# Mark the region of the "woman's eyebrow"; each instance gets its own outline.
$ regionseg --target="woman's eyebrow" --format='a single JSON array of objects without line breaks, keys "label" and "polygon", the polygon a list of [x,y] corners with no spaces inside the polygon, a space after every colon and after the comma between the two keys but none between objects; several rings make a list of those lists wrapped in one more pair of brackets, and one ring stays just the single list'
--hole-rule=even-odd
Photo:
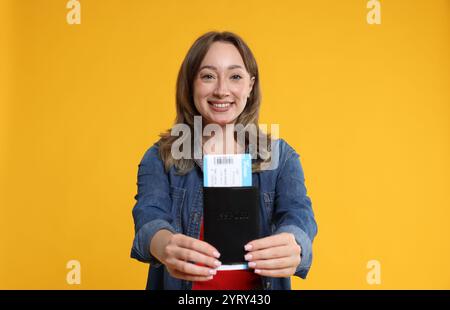
[{"label": "woman's eyebrow", "polygon": [[[202,66],[199,70],[199,71],[206,68],[209,69],[216,70],[217,72],[217,68],[215,66],[209,65],[206,65]],[[244,68],[240,65],[230,65],[228,68],[229,70],[237,68],[239,68],[243,69]]]}]

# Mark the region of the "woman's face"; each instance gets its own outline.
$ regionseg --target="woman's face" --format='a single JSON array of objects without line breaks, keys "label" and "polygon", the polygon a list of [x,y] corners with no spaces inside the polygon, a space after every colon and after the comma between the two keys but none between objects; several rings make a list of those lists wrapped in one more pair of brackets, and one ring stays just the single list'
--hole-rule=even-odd
[{"label": "woman's face", "polygon": [[244,109],[254,83],[254,78],[251,78],[245,67],[243,60],[238,50],[233,44],[224,42],[214,42],[210,47],[201,64],[197,75],[194,81],[194,102],[197,109],[203,117],[206,123],[215,123],[222,126],[234,122]]}]

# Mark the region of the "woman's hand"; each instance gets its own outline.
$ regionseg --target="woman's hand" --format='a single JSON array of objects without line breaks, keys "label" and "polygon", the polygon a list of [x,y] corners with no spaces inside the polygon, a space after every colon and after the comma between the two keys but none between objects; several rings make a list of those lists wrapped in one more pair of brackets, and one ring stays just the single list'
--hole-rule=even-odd
[{"label": "woman's hand", "polygon": [[[203,241],[180,234],[173,234],[165,229],[156,233],[152,240],[151,245],[152,254],[162,262],[166,267],[171,276],[180,279],[191,281],[206,281],[211,280],[216,273],[216,270],[222,263],[216,259],[221,256],[214,247]],[[202,266],[196,265],[201,264]]]},{"label": "woman's hand", "polygon": [[300,255],[301,253],[301,248],[297,243],[293,234],[289,233],[281,233],[275,235],[249,242],[244,248],[249,252],[245,255],[245,259],[249,262],[249,267],[255,269],[255,273],[263,276],[272,277],[288,277],[293,275],[301,261]]}]

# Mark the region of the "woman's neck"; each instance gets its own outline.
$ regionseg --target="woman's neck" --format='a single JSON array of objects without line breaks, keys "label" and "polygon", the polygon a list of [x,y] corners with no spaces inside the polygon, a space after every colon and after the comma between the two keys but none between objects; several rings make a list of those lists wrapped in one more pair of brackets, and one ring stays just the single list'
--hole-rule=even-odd
[{"label": "woman's neck", "polygon": [[203,142],[203,150],[204,154],[237,154],[244,153],[244,149],[237,143],[234,137],[234,124],[227,125],[221,126],[221,133],[213,131],[211,137],[204,137]]}]

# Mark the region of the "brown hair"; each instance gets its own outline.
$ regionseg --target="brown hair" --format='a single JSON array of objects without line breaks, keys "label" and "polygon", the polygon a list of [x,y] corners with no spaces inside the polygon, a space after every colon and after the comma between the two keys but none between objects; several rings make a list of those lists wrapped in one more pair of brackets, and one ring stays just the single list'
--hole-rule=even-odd
[{"label": "brown hair", "polygon": [[[176,87],[176,115],[175,124],[184,124],[188,125],[193,133],[194,125],[194,116],[200,115],[194,104],[193,93],[193,84],[199,68],[212,43],[217,42],[225,42],[233,44],[239,52],[242,58],[247,71],[254,80],[253,87],[244,109],[235,122],[235,124],[241,124],[245,127],[250,124],[256,125],[258,138],[261,136],[265,136],[270,149],[270,135],[264,133],[259,129],[258,122],[261,99],[259,76],[257,64],[252,52],[244,41],[236,34],[229,32],[220,32],[212,31],[204,34],[195,41],[189,50],[179,70]],[[174,159],[171,154],[172,143],[180,137],[171,135],[171,128],[160,135],[159,146],[159,152],[167,172],[174,165],[178,174],[187,174],[194,166],[194,159]],[[258,157],[253,161],[253,172],[259,171],[262,160],[260,155],[268,150],[258,143],[256,152]],[[245,142],[248,146],[248,137],[246,134]],[[271,159],[266,157],[265,162]]]}]

